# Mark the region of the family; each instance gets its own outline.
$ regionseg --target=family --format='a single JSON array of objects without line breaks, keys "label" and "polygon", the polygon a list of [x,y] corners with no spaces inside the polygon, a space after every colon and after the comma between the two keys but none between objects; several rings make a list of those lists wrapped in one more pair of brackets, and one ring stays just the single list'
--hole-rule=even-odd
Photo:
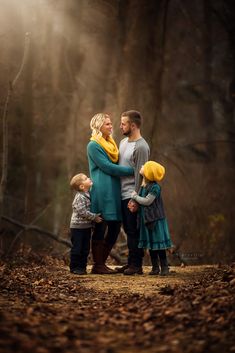
[{"label": "family", "polygon": [[[141,128],[142,118],[140,112],[133,110],[121,113],[120,129],[125,137],[121,140],[119,148],[112,137],[112,122],[108,114],[100,113],[93,116],[90,122],[91,134],[90,141],[87,146],[87,150],[90,178],[82,173],[75,175],[69,183],[76,192],[72,205],[73,210],[70,225],[72,247],[70,258],[70,272],[77,275],[87,274],[87,260],[91,247],[93,262],[91,273],[100,275],[121,273],[128,275],[143,274],[143,264],[144,249],[148,249],[151,258],[152,268],[150,275],[158,275],[165,276],[169,274],[169,269],[165,250],[171,248],[172,244],[165,215],[159,182],[164,178],[165,169],[161,164],[149,160],[150,151],[147,143],[141,135]],[[105,264],[108,257],[118,237],[122,225],[127,237],[128,260],[126,265],[112,269]]]}]

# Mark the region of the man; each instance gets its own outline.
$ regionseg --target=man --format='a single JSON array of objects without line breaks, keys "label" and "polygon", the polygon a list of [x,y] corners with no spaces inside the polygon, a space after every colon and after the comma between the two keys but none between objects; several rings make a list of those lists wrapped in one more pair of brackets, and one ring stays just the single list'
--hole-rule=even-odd
[{"label": "man", "polygon": [[140,131],[142,120],[140,113],[132,110],[121,113],[121,121],[120,128],[124,136],[127,136],[120,142],[119,151],[119,164],[125,166],[132,166],[134,169],[134,176],[126,177],[121,178],[122,209],[123,221],[123,227],[127,236],[128,256],[128,264],[118,269],[119,272],[122,272],[126,275],[142,274],[143,272],[142,267],[143,249],[138,248],[139,236],[139,232],[137,228],[137,212],[131,212],[130,210],[135,208],[135,202],[131,198],[131,193],[134,191],[138,192],[141,185],[142,179],[141,175],[139,173],[142,165],[149,160],[149,156],[150,152],[148,144],[142,136]]}]

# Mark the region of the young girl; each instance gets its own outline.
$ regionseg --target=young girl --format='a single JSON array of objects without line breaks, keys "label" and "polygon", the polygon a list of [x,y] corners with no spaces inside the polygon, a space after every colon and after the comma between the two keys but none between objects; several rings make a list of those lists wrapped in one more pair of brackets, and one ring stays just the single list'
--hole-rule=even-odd
[{"label": "young girl", "polygon": [[[140,173],[143,177],[143,180],[140,191],[138,196],[136,192],[132,192],[132,198],[140,205],[139,212],[139,223],[140,231],[139,248],[149,249],[152,265],[152,271],[148,274],[153,275],[159,275],[164,276],[169,274],[168,264],[166,254],[166,249],[171,248],[172,244],[165,215],[162,198],[161,197],[161,186],[157,183],[163,179],[165,172],[165,168],[157,162],[152,161],[148,161],[140,168]],[[159,259],[160,261],[160,269],[159,266]]]}]

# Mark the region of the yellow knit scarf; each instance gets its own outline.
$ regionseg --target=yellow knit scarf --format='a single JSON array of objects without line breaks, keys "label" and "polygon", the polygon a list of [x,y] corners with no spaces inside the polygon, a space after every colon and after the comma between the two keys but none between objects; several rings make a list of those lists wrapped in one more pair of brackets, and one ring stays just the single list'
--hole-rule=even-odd
[{"label": "yellow knit scarf", "polygon": [[93,141],[97,142],[105,151],[108,155],[112,162],[116,163],[118,160],[119,155],[119,151],[117,146],[113,138],[109,136],[108,136],[107,140],[102,137],[98,137],[97,135],[93,135],[90,140]]}]

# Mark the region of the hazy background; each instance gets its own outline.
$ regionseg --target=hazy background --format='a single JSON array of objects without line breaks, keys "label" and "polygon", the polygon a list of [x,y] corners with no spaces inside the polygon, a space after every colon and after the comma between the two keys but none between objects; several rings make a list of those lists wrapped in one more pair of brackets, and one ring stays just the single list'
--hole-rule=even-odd
[{"label": "hazy background", "polygon": [[[186,256],[200,262],[234,261],[234,245],[235,213],[234,200],[235,132],[234,123],[235,85],[235,4],[233,0],[198,0],[194,2],[183,0],[0,0],[0,100],[1,118],[6,114],[5,104],[8,96],[7,122],[9,147],[7,169],[7,181],[3,194],[3,215],[24,224],[33,224],[69,239],[68,231],[72,197],[68,182],[72,175],[81,171],[88,172],[86,148],[90,135],[89,121],[96,112],[110,112],[114,126],[114,136],[118,143],[122,137],[119,130],[120,115],[123,110],[138,109],[144,116],[143,135],[151,147],[151,158],[160,162],[166,167],[166,177],[162,184],[166,211],[173,241]],[[20,229],[5,219],[1,226],[1,254],[11,253],[23,240],[34,248],[56,254],[62,253],[67,249],[45,236],[30,232],[18,233]],[[8,90],[23,63],[23,68],[10,96]],[[7,134],[1,129],[1,139]],[[1,146],[1,158],[6,153]]]}]

